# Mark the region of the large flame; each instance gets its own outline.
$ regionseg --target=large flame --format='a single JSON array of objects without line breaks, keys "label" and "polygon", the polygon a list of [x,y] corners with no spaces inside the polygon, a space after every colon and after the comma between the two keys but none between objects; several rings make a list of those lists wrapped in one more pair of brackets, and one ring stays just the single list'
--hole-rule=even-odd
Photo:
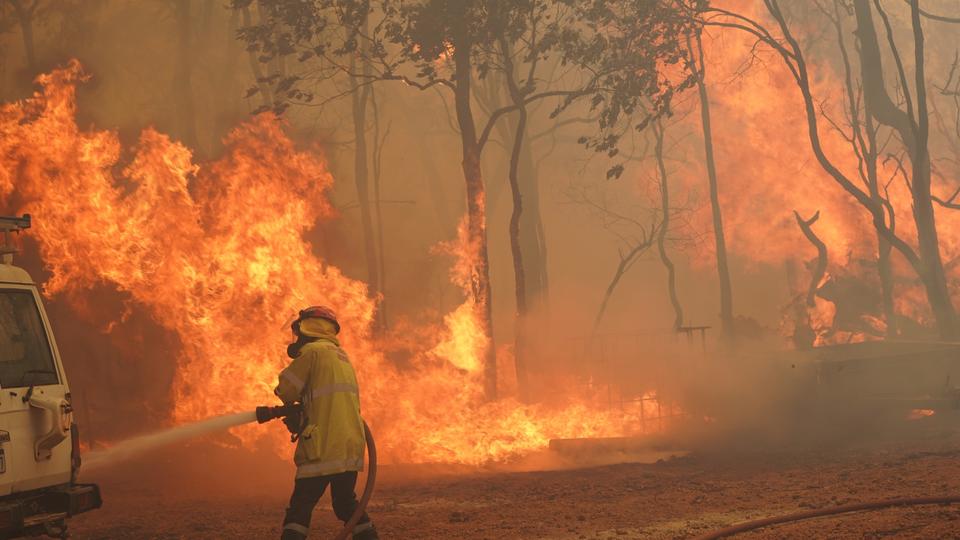
[{"label": "large flame", "polygon": [[[80,130],[75,123],[75,85],[86,77],[77,61],[38,79],[41,90],[29,99],[0,107],[0,205],[8,205],[14,189],[22,210],[37,215],[34,233],[51,276],[44,288],[46,295],[82,299],[96,285],[110,285],[179,337],[171,421],[181,423],[272,402],[276,374],[285,366],[284,346],[290,335],[281,324],[305,305],[322,302],[336,309],[343,323],[343,341],[355,363],[362,388],[364,415],[378,432],[384,458],[395,461],[480,463],[505,459],[545,446],[550,438],[619,435],[644,430],[640,418],[653,416],[654,401],[647,399],[623,413],[598,410],[579,400],[562,408],[525,405],[509,399],[493,403],[483,402],[482,352],[487,346],[482,324],[469,300],[445,317],[442,325],[414,329],[389,345],[409,354],[402,369],[387,361],[370,331],[376,306],[364,283],[350,278],[317,257],[303,236],[318,222],[334,217],[325,195],[334,181],[317,149],[300,150],[284,135],[282,123],[268,113],[252,118],[228,134],[224,157],[208,163],[194,163],[189,149],[152,129],[144,130],[125,167],[118,167],[126,153],[114,131]],[[462,226],[458,240],[442,248],[457,256],[454,280],[468,291],[466,271],[474,254]],[[264,431],[242,430],[237,434],[248,440],[263,435]]]},{"label": "large flame", "polygon": [[[805,218],[821,212],[813,230],[828,247],[830,273],[847,275],[869,285],[879,298],[880,285],[876,269],[877,239],[869,214],[822,169],[811,151],[804,108],[797,84],[777,54],[745,32],[712,28],[703,36],[722,209],[724,214],[727,245],[732,258],[750,265],[783,266],[785,261],[796,261],[804,291],[812,277],[803,271],[803,263],[815,259],[818,252],[803,236],[793,216],[794,209]],[[819,132],[826,154],[850,178],[858,182],[858,160],[849,142],[832,126],[831,121],[848,130],[843,77],[833,30],[812,29],[810,20],[790,21],[798,35],[823,34],[828,41],[825,50],[805,45],[805,49],[834,57],[808,57],[807,62],[819,116]],[[898,149],[889,145],[880,159],[878,177],[887,189],[897,217],[897,234],[916,248],[916,230],[913,220],[909,188],[891,156]],[[896,310],[899,315],[930,327],[933,321],[922,286],[914,270],[894,250],[893,259]],[[953,291],[960,294],[960,226],[958,212],[936,208],[941,248]],[[817,344],[874,339],[884,332],[845,332],[834,327],[835,303],[818,297],[808,313],[817,334]],[[775,28],[760,3],[731,0],[720,2],[726,8]],[[696,158],[683,175],[686,187],[700,193],[706,192],[706,172],[701,160]],[[940,167],[941,178],[934,178],[934,193],[952,193],[957,179],[944,174],[951,169]],[[705,203],[697,214],[696,230],[713,230],[709,205]],[[862,314],[862,325],[884,327],[879,304],[876,311]],[[713,264],[712,242],[705,243],[700,262]],[[690,115],[682,128],[699,132],[699,115]],[[941,151],[934,136],[930,143],[934,157]],[[693,156],[703,156],[702,146],[689,149]]]}]

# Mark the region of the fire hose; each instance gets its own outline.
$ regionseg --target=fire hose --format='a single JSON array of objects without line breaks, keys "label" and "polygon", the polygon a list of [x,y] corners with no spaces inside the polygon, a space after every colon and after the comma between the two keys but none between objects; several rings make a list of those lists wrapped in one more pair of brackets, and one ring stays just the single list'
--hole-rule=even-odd
[{"label": "fire hose", "polygon": [[715,531],[696,537],[695,540],[714,540],[770,526],[816,518],[847,513],[877,510],[895,507],[930,505],[940,505],[960,503],[960,496],[936,496],[934,497],[923,497],[899,498],[860,503],[854,503],[828,508],[818,509],[759,519],[732,525],[723,529]]},{"label": "fire hose", "polygon": [[363,421],[366,443],[368,454],[368,470],[364,490],[360,498],[356,509],[348,522],[344,526],[335,538],[335,540],[345,540],[352,532],[354,528],[365,513],[365,510],[373,493],[375,485],[377,472],[377,462],[376,445],[371,430],[365,421]]},{"label": "fire hose", "polygon": [[[368,458],[368,470],[364,490],[351,517],[333,540],[345,540],[350,534],[363,516],[374,491],[377,473],[377,456],[375,440],[367,422],[363,421]],[[258,423],[264,423],[277,418],[283,418],[284,422],[292,432],[296,428],[290,427],[299,424],[302,411],[299,404],[270,407],[256,407],[256,416]]]}]

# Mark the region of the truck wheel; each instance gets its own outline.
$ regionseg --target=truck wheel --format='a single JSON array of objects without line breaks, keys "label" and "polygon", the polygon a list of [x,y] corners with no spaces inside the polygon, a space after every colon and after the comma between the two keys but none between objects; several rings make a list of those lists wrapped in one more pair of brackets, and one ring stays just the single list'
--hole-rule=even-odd
[{"label": "truck wheel", "polygon": [[60,520],[58,521],[44,523],[44,528],[47,535],[52,538],[66,539],[70,537],[65,520]]}]

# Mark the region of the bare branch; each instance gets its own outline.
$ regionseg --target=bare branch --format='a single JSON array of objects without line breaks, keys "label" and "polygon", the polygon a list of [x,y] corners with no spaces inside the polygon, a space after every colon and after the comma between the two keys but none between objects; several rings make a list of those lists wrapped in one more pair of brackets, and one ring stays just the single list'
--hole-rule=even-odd
[{"label": "bare branch", "polygon": [[[944,22],[956,24],[960,24],[960,17],[953,17],[934,14],[921,8],[918,13],[928,19]],[[904,2],[910,5],[910,0],[904,0]]]},{"label": "bare branch", "polygon": [[810,219],[803,219],[795,209],[794,214],[798,225],[806,238],[814,245],[818,253],[817,264],[812,273],[811,280],[806,298],[808,306],[812,307],[816,305],[815,298],[818,288],[825,275],[828,262],[828,253],[826,245],[820,239],[812,229],[812,225],[819,219],[820,215],[819,209]]},{"label": "bare branch", "polygon": [[945,208],[956,210],[960,210],[960,203],[956,203],[955,201],[960,193],[960,187],[958,187],[950,197],[946,201],[934,195],[931,198],[934,202]]}]

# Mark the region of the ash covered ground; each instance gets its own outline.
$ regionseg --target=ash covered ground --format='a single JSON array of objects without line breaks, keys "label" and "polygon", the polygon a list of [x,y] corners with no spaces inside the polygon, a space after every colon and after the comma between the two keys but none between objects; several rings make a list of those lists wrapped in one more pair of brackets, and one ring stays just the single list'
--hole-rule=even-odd
[{"label": "ash covered ground", "polygon": [[[740,521],[824,507],[896,497],[960,494],[960,430],[956,429],[956,416],[915,420],[889,438],[833,445],[794,443],[775,448],[717,444],[682,456],[651,463],[614,464],[571,469],[516,472],[497,467],[478,469],[426,465],[381,467],[379,487],[369,509],[384,539],[478,539],[527,538],[579,539],[688,538]],[[293,467],[267,452],[253,453],[195,441],[144,455],[121,465],[88,474],[84,480],[99,482],[104,492],[105,508],[71,520],[72,531],[76,539],[261,539],[277,537],[293,474]],[[894,509],[816,519],[769,528],[735,538],[960,538],[960,505]],[[312,539],[331,538],[338,529],[325,496],[314,515]],[[536,462],[521,467],[537,468]]]}]

